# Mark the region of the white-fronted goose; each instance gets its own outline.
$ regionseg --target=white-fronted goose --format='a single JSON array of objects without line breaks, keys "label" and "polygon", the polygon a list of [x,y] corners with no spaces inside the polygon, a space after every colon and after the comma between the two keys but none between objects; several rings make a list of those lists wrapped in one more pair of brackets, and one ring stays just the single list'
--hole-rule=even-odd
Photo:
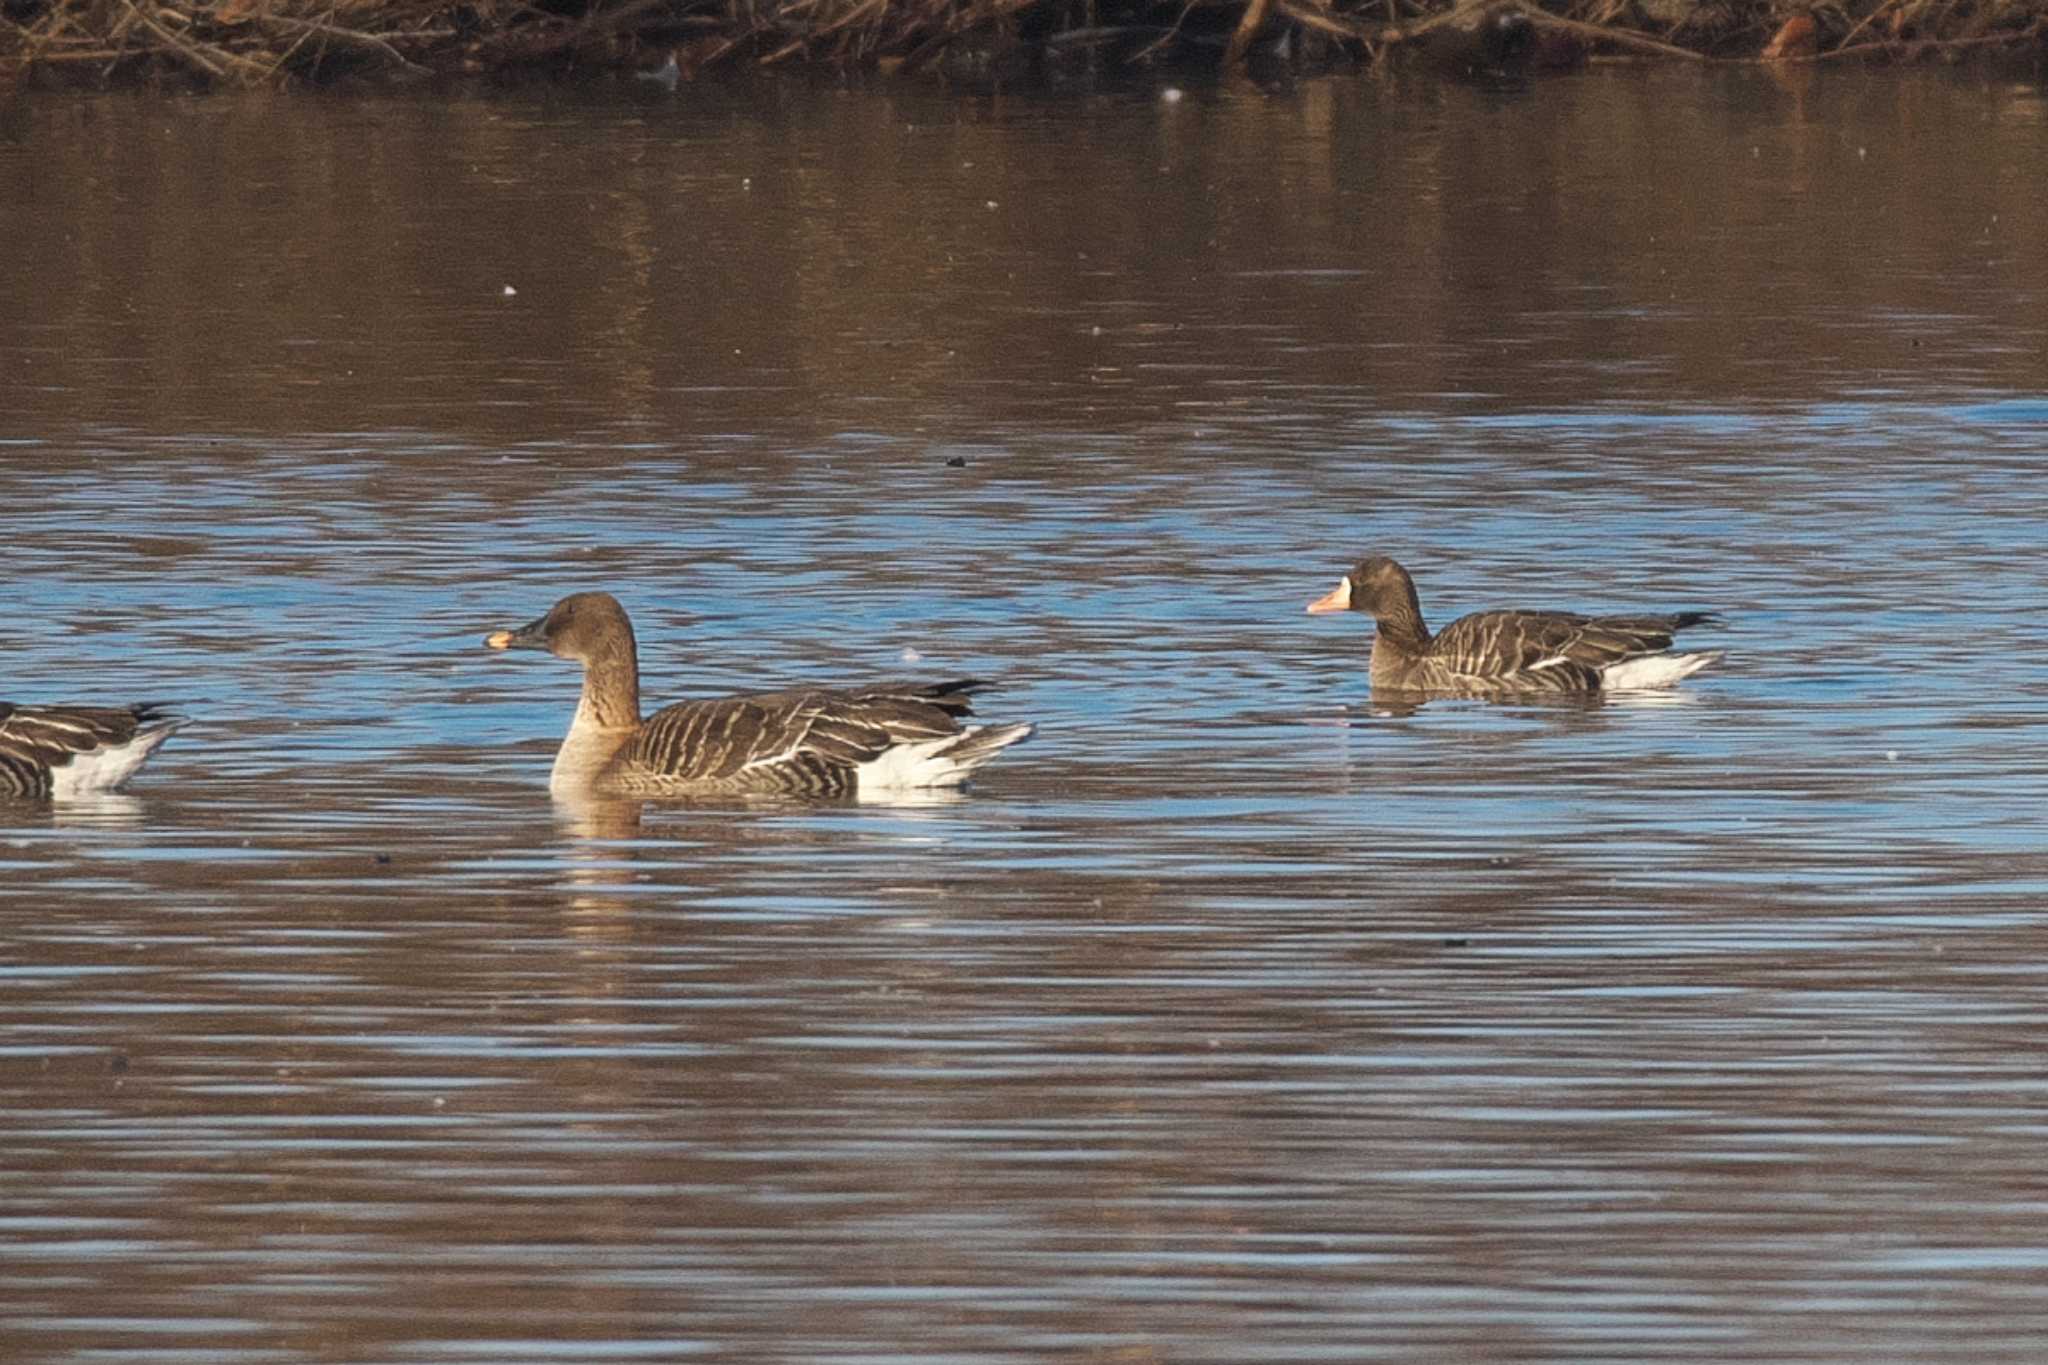
[{"label": "white-fronted goose", "polygon": [[124,708],[75,705],[29,706],[0,702],[0,797],[59,798],[118,790],[171,734],[187,721],[156,704],[140,704]]},{"label": "white-fronted goose", "polygon": [[562,598],[544,617],[522,628],[492,632],[483,642],[492,649],[537,648],[584,665],[581,699],[553,767],[549,789],[558,795],[676,796],[753,792],[841,798],[875,790],[959,786],[979,766],[1034,732],[1030,724],[962,727],[959,718],[970,714],[970,695],[985,684],[971,679],[934,684],[887,683],[850,690],[805,689],[678,703],[641,720],[636,642],[627,614],[612,595],[591,591]]},{"label": "white-fronted goose", "polygon": [[1390,558],[1375,556],[1363,560],[1328,594],[1307,606],[1308,613],[1356,611],[1372,614],[1377,626],[1370,664],[1371,683],[1377,689],[1470,694],[1577,693],[1667,687],[1723,657],[1721,652],[1669,654],[1675,632],[1716,619],[1709,612],[1593,617],[1557,611],[1497,610],[1463,616],[1432,635],[1424,624],[1413,582],[1402,566]]}]

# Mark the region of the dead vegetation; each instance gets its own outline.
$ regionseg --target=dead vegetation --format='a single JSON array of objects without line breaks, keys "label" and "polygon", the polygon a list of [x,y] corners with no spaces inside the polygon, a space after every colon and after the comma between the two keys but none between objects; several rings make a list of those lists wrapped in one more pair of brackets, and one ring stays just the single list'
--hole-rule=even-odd
[{"label": "dead vegetation", "polygon": [[1166,62],[1212,67],[1278,62],[1296,66],[1417,58],[1457,72],[1567,65],[1597,54],[1629,54],[1675,60],[1910,61],[1983,51],[2048,52],[2048,0],[1864,0],[1860,3],[1787,6],[1778,0],[1553,0],[1547,7],[1518,0],[922,0],[167,0],[0,0],[0,79],[94,81],[182,76],[204,85],[257,86],[346,78],[403,78],[522,69],[634,69],[663,82],[689,79],[709,67],[805,64],[988,77],[1083,68],[1099,72]]}]

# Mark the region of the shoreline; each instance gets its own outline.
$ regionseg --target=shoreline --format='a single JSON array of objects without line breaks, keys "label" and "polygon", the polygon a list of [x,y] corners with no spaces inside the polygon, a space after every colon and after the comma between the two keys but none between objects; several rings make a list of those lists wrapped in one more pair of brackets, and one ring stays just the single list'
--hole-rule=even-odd
[{"label": "shoreline", "polygon": [[176,0],[161,7],[129,0],[5,0],[0,5],[0,81],[72,88],[178,80],[203,88],[274,87],[525,72],[629,71],[671,86],[715,69],[836,69],[983,82],[1172,71],[1192,74],[1281,69],[1309,72],[1415,61],[1457,77],[1568,69],[1598,57],[1798,65],[1851,62],[1899,65],[2015,57],[2048,68],[2048,0],[1977,6],[1933,0],[1864,0],[1846,9],[1738,0],[1566,0],[1553,9],[1513,0],[1445,4],[1438,0],[1238,0],[1162,5],[1140,0],[785,0],[766,6],[735,0],[596,0],[579,7],[442,0]]}]

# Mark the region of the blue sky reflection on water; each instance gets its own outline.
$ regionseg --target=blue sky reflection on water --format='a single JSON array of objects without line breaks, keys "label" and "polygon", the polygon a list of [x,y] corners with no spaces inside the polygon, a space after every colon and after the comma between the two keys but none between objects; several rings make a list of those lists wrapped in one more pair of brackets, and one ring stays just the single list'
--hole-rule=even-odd
[{"label": "blue sky reflection on water", "polygon": [[[2040,336],[2041,196],[2012,194],[2007,167],[2045,164],[2037,95],[1929,74],[1784,87],[1754,73],[1623,70],[1495,92],[1347,80],[1276,91],[985,103],[905,89],[739,88],[291,101],[34,103],[37,212],[9,207],[0,370],[32,377],[0,421],[8,696],[171,697],[197,717],[125,795],[87,806],[0,809],[0,1187],[15,1266],[0,1303],[33,1359],[1058,1360],[2032,1360],[2042,1339],[2045,909]],[[992,676],[985,713],[1042,727],[963,798],[852,807],[551,805],[546,769],[577,692],[572,666],[479,647],[570,589],[604,586],[634,613],[649,699],[889,674]],[[1366,550],[1406,560],[1433,622],[1492,605],[1721,612],[1697,642],[1729,657],[1662,702],[1384,705],[1365,688],[1366,623],[1303,613]],[[336,184],[366,118],[380,130],[375,194]],[[1894,150],[1943,168],[1934,196]]]}]

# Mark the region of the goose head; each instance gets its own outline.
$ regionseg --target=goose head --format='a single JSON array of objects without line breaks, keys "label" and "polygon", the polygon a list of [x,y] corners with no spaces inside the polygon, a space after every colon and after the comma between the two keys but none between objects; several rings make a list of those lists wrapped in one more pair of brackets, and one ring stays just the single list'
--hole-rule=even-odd
[{"label": "goose head", "polygon": [[1385,556],[1372,556],[1364,559],[1338,582],[1332,591],[1308,605],[1307,613],[1318,614],[1347,610],[1363,612],[1381,620],[1407,613],[1420,615],[1412,580],[1401,564]]},{"label": "goose head", "polygon": [[616,599],[606,592],[583,592],[561,598],[543,617],[517,629],[501,629],[486,636],[483,643],[493,649],[533,648],[588,665],[633,653],[634,645],[630,620]]}]

